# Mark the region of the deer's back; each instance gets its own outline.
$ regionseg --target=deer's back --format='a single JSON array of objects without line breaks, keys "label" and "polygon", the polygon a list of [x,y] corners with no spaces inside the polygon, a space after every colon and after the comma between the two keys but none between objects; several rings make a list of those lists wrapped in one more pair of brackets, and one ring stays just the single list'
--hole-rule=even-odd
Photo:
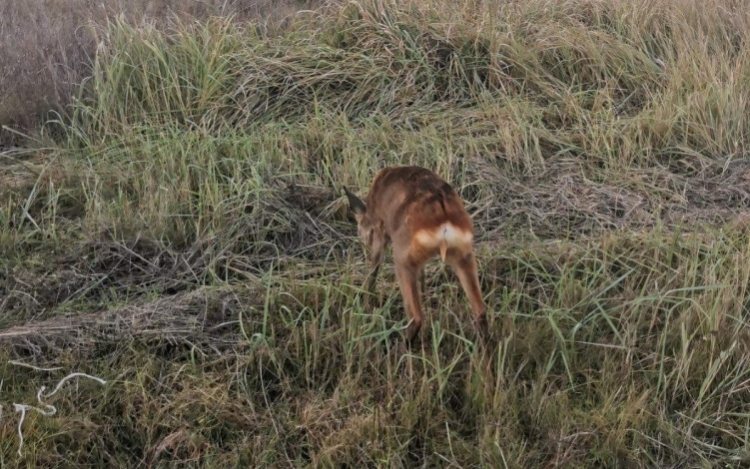
[{"label": "deer's back", "polygon": [[457,192],[444,180],[428,169],[414,166],[384,168],[375,178],[369,192],[367,200],[368,212],[371,208],[373,213],[384,222],[386,229],[391,235],[400,232],[410,236],[420,231],[434,229],[448,222],[461,231],[472,233],[472,223],[465,210],[463,202]]}]

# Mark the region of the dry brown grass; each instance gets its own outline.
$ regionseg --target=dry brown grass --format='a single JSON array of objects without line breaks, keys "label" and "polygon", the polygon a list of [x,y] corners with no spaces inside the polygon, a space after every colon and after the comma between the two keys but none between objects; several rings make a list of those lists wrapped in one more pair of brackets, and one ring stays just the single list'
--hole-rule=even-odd
[{"label": "dry brown grass", "polygon": [[[273,25],[280,25],[296,11],[314,7],[323,0],[234,0],[230,1],[214,0],[201,1],[187,0],[135,0],[131,1],[109,0],[4,0],[0,5],[0,116],[0,126],[8,126],[23,132],[32,132],[42,120],[52,117],[50,111],[63,112],[82,81],[90,75],[91,62],[95,52],[97,37],[95,26],[121,14],[135,24],[146,21],[166,26],[171,19],[204,19],[213,15],[235,15],[238,21],[259,19]],[[16,139],[13,133],[0,130],[0,144]]]},{"label": "dry brown grass", "polygon": [[[0,404],[33,403],[38,389],[72,370],[107,378],[107,385],[67,386],[52,401],[60,411],[53,419],[30,413],[24,424],[25,448],[18,454],[17,414],[5,413],[0,421],[0,463],[13,467],[416,467],[611,468],[746,467],[750,426],[750,113],[749,1],[728,0],[559,0],[498,1],[360,0],[309,16],[274,36],[260,27],[226,20],[152,27],[135,20],[113,22],[105,28],[86,100],[76,103],[56,142],[0,154]],[[399,345],[406,323],[391,261],[377,286],[381,301],[364,308],[361,286],[368,269],[340,185],[365,190],[376,172],[386,164],[419,164],[433,168],[456,186],[474,217],[480,273],[495,341],[487,354],[478,352],[468,304],[449,270],[434,262],[427,266],[426,325],[420,346],[406,353]],[[18,362],[58,369],[43,373]]]}]

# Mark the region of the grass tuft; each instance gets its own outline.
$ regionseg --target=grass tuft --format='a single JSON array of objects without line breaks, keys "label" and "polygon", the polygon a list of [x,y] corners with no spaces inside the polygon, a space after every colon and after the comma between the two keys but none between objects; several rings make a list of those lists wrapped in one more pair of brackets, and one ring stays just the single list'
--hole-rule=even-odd
[{"label": "grass tuft", "polygon": [[[145,8],[70,17],[88,33],[69,75],[43,74],[61,94],[38,93],[32,106],[6,104],[29,95],[15,91],[0,99],[0,122],[23,122],[32,138],[0,154],[0,404],[32,403],[39,387],[77,371],[106,379],[105,386],[66,386],[50,399],[55,416],[26,415],[23,451],[18,455],[17,417],[6,412],[0,421],[0,466],[307,467],[740,467],[748,457],[748,294],[750,178],[748,174],[748,14],[730,0],[695,2],[584,0],[509,2],[470,1],[456,2],[362,0],[328,3],[323,8],[289,16],[307,3],[286,2],[274,13],[236,1],[223,10],[217,2],[181,11],[164,2],[136,2]],[[376,301],[366,308],[362,284],[368,271],[341,188],[364,192],[380,167],[414,163],[437,170],[459,190],[474,218],[481,281],[495,342],[486,353],[477,349],[468,304],[454,275],[435,262],[427,266],[425,303],[428,322],[417,348],[405,351],[400,341],[407,322],[391,265],[385,265]],[[16,62],[6,44],[0,51],[0,72]],[[44,1],[27,6],[50,17],[56,6]],[[21,5],[11,0],[0,12],[20,19]],[[36,124],[49,109],[66,112]],[[15,37],[0,19],[0,35]]]}]

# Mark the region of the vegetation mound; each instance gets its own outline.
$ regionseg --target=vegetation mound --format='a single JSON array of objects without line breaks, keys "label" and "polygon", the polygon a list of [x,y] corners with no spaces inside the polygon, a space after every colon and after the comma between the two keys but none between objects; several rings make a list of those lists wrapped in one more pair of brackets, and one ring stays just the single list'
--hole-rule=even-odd
[{"label": "vegetation mound", "polygon": [[[127,14],[88,24],[94,53],[51,119],[22,146],[7,147],[0,160],[0,350],[3,368],[0,402],[32,404],[39,388],[77,370],[102,378],[108,383],[68,385],[51,398],[58,411],[52,417],[30,412],[22,425],[24,444],[19,453],[18,417],[6,410],[0,421],[0,461],[10,466],[280,467],[739,467],[750,457],[745,440],[749,423],[748,242],[750,92],[749,13],[732,0],[686,1],[583,0],[507,2],[469,0],[462,2],[364,0],[327,4],[289,16],[282,24],[225,15],[150,21]],[[344,184],[364,193],[377,170],[393,163],[432,167],[456,187],[474,218],[480,274],[495,342],[486,353],[476,349],[469,305],[452,273],[435,262],[427,268],[425,333],[414,351],[400,348],[406,316],[389,262],[379,284],[380,303],[365,308],[360,287],[368,269],[341,188]]]}]

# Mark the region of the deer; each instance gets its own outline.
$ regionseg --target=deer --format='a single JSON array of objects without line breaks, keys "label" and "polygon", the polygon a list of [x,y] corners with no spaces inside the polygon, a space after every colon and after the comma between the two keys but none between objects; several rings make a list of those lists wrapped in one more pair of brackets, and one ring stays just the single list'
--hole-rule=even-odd
[{"label": "deer", "polygon": [[365,202],[350,191],[347,187],[343,188],[357,223],[358,236],[368,252],[370,270],[365,286],[367,293],[373,296],[380,267],[384,260],[386,247],[391,243],[395,270],[407,318],[411,319],[406,331],[406,342],[410,346],[419,332],[424,318],[418,282],[424,288],[424,267],[428,261],[439,255],[443,263],[447,263],[457,275],[470,304],[481,343],[486,343],[489,335],[485,304],[481,292],[473,246],[473,224],[462,199],[449,183],[429,169],[416,166],[395,166],[382,169],[374,178]]}]

